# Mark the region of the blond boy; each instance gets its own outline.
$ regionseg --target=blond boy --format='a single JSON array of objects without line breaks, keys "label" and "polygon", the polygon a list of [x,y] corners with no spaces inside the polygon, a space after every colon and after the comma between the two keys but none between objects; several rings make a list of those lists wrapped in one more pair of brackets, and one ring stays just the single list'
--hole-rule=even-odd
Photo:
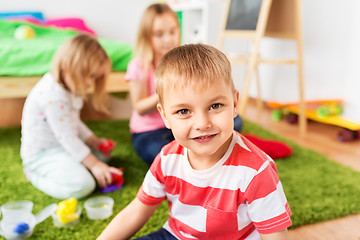
[{"label": "blond boy", "polygon": [[156,72],[156,88],[159,99],[158,109],[167,127],[172,130],[175,140],[164,147],[151,166],[135,199],[116,216],[98,239],[127,239],[137,232],[147,221],[164,199],[168,200],[170,212],[168,220],[160,230],[139,239],[246,239],[279,240],[288,239],[287,229],[291,224],[290,216],[291,212],[279,179],[274,161],[241,135],[233,130],[233,119],[237,115],[236,111],[239,95],[234,86],[231,75],[231,66],[225,55],[215,48],[201,44],[192,44],[173,49],[163,57]]}]

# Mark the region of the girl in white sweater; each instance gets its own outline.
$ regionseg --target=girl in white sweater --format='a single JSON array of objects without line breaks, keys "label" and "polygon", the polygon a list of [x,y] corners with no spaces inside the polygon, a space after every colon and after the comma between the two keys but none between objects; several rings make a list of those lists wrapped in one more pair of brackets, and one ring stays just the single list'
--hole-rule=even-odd
[{"label": "girl in white sweater", "polygon": [[121,174],[119,170],[101,161],[91,152],[99,151],[99,144],[107,139],[98,137],[80,120],[80,111],[83,105],[83,101],[87,99],[87,93],[90,88],[95,89],[91,99],[94,108],[107,113],[106,104],[105,81],[111,69],[111,62],[105,51],[94,37],[82,33],[66,41],[59,49],[54,58],[51,72],[44,75],[28,95],[23,109],[22,122],[21,155],[25,173],[27,178],[35,187],[54,198],[65,199],[70,197],[81,198],[85,197],[94,191],[97,181],[100,187],[107,187],[112,181],[111,172]]}]

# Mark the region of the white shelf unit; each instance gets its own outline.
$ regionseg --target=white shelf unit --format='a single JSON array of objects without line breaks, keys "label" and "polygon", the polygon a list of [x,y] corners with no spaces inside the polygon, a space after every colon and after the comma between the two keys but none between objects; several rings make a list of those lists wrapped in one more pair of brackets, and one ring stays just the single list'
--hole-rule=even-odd
[{"label": "white shelf unit", "polygon": [[189,1],[182,1],[170,3],[171,8],[176,12],[182,12],[182,33],[181,31],[182,44],[195,43],[203,43],[207,44],[209,39],[208,38],[208,29],[209,23],[208,25],[209,13],[209,2],[206,0],[196,0],[192,1],[188,0]]}]

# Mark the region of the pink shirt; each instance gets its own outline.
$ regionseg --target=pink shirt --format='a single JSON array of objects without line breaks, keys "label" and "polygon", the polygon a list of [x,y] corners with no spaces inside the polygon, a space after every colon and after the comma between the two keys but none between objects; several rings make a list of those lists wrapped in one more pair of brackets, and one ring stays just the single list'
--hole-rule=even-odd
[{"label": "pink shirt", "polygon": [[[156,130],[161,128],[165,128],[165,125],[158,111],[153,112],[142,116],[137,113],[137,111],[133,110],[130,120],[130,133],[138,133]],[[147,73],[144,77],[144,64],[142,59],[136,58],[129,63],[125,77],[125,81],[147,81],[149,96],[155,94],[155,82],[154,80],[155,74],[152,68],[150,66]]]},{"label": "pink shirt", "polygon": [[280,181],[274,161],[243,136],[234,131],[232,141],[226,153],[214,166],[205,170],[194,170],[191,166],[187,157],[187,149],[178,144],[175,140],[164,147],[151,166],[137,195],[138,199],[146,205],[155,205],[167,199],[170,211],[168,220],[163,227],[178,238],[182,240],[203,239],[233,239],[260,240],[260,234],[267,234],[279,231],[290,226],[291,222],[290,218],[291,212]]}]

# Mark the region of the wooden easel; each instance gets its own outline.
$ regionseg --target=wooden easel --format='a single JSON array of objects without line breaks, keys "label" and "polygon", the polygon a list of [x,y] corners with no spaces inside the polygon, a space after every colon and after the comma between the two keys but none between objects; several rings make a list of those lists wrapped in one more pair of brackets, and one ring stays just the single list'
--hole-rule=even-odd
[{"label": "wooden easel", "polygon": [[[304,135],[306,131],[306,121],[304,95],[303,66],[303,46],[302,35],[301,12],[301,0],[258,0],[260,10],[257,12],[258,16],[251,16],[255,20],[254,27],[249,26],[231,25],[229,18],[231,15],[230,11],[237,11],[238,7],[231,6],[233,1],[247,1],[245,0],[227,0],[226,13],[223,22],[223,27],[219,37],[218,48],[222,49],[225,38],[242,39],[248,39],[253,41],[252,52],[245,56],[241,56],[234,58],[228,58],[233,63],[243,63],[248,64],[248,70],[246,75],[245,84],[239,106],[239,111],[240,115],[244,115],[247,102],[249,97],[248,93],[250,85],[255,70],[257,74],[257,86],[258,92],[257,101],[258,111],[260,111],[262,104],[260,93],[260,83],[258,75],[258,63],[279,64],[298,64],[299,96],[299,126],[300,134]],[[282,38],[295,40],[297,44],[297,59],[293,60],[265,59],[261,58],[259,52],[260,42],[263,37]]]}]

